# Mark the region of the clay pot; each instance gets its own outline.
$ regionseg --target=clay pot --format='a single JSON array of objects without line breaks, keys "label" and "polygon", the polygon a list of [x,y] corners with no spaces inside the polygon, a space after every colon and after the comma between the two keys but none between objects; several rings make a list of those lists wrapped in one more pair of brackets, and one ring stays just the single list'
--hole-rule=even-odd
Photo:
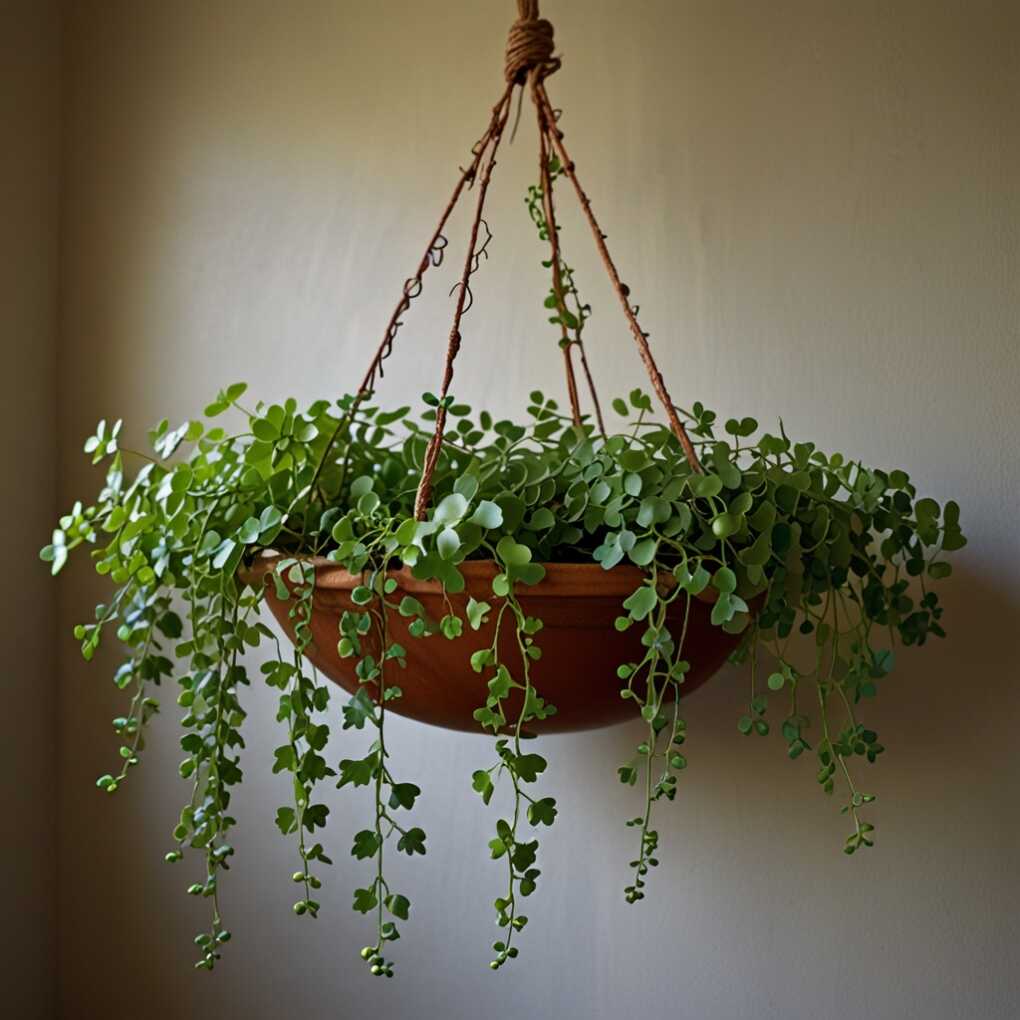
[{"label": "clay pot", "polygon": [[[619,633],[613,625],[623,601],[641,582],[644,574],[635,567],[619,566],[605,572],[598,564],[545,564],[545,579],[535,586],[521,586],[517,596],[524,612],[545,622],[535,639],[543,654],[531,667],[532,682],[540,695],[558,708],[555,716],[527,724],[530,732],[566,732],[601,727],[638,717],[634,701],[621,699],[617,666],[642,658],[641,624]],[[468,661],[474,651],[491,646],[496,613],[477,632],[465,625],[462,636],[452,641],[439,634],[417,639],[406,632],[411,621],[393,613],[389,622],[390,638],[407,649],[406,670],[395,661],[388,663],[387,685],[398,685],[404,694],[387,705],[395,712],[423,722],[452,729],[481,732],[472,712],[485,704],[488,676],[473,672]],[[351,602],[351,591],[362,579],[323,559],[316,559],[316,589],[312,621],[313,643],[306,656],[325,675],[353,694],[359,687],[351,659],[341,659],[337,651],[340,617],[345,610],[360,609]],[[711,601],[699,598],[692,601],[683,657],[692,664],[682,688],[684,696],[708,680],[736,648],[740,636],[728,634],[710,622]],[[466,561],[458,566],[466,581],[465,592],[445,596],[463,619],[468,597],[498,605],[490,585],[499,568],[491,561]],[[399,586],[390,598],[397,602],[405,593],[417,599],[437,622],[448,610],[438,583],[416,580],[406,568],[390,573]],[[498,653],[514,675],[519,676],[520,657],[512,626],[503,625]],[[265,599],[284,630],[293,638],[288,602],[277,598],[273,583],[266,584]],[[277,557],[265,556],[241,574],[248,583],[268,582]],[[683,613],[682,600],[676,600],[669,617],[670,629],[679,637]],[[512,719],[521,704],[510,697],[506,715]]]}]

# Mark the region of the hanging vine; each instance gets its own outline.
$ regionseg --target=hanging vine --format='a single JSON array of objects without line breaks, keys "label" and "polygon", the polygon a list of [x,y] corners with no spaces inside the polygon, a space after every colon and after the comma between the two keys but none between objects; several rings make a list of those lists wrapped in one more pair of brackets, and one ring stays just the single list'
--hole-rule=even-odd
[{"label": "hanging vine", "polygon": [[[387,847],[412,857],[426,853],[426,833],[410,820],[422,787],[398,775],[385,724],[418,679],[402,641],[454,642],[479,693],[473,721],[495,741],[491,757],[470,779],[483,804],[503,803],[487,848],[506,873],[495,906],[494,970],[518,956],[526,899],[538,889],[539,832],[557,819],[557,798],[544,794],[548,761],[524,741],[559,716],[548,695],[564,679],[544,670],[545,618],[531,609],[532,594],[552,590],[548,571],[564,564],[587,564],[627,580],[614,627],[633,651],[610,667],[643,729],[634,754],[616,773],[641,795],[629,824],[638,839],[624,898],[640,902],[664,850],[653,818],[660,801],[674,801],[686,763],[683,706],[708,635],[724,634],[750,679],[746,707],[735,723],[739,734],[768,737],[781,700],[781,737],[790,760],[814,751],[817,785],[842,801],[848,855],[875,843],[859,772],[885,750],[863,717],[894,665],[894,648],[944,636],[935,584],[952,573],[945,555],[965,546],[957,504],[921,498],[905,471],[878,469],[759,428],[753,417],[724,420],[696,401],[687,411],[672,400],[579,177],[544,82],[557,68],[551,24],[539,18],[535,0],[521,0],[506,52],[505,87],[400,298],[359,387],[334,401],[241,404],[243,382],[221,389],[199,419],[172,429],[165,419],[149,433],[150,454],[123,445],[120,423],[101,422],[84,447],[94,464],[106,463],[105,483],[93,504],[77,503],[60,520],[41,556],[59,573],[73,550],[83,545],[116,590],[74,634],[90,660],[111,628],[126,650],[113,681],[131,695],[124,714],[114,719],[120,765],[96,783],[114,795],[142,758],[146,728],[160,708],[153,689],[175,675],[183,717],[181,777],[192,784],[166,860],[199,859],[201,870],[186,892],[210,901],[211,923],[196,938],[200,969],[213,970],[231,933],[224,923],[223,878],[233,857],[231,791],[240,781],[247,651],[264,644],[272,652],[261,673],[277,694],[283,738],[270,767],[290,782],[275,824],[298,850],[296,915],[319,917],[323,867],[333,863],[318,838],[331,812],[318,793],[325,779],[371,794],[371,816],[354,837],[351,855],[368,873],[353,890],[353,910],[373,919],[373,940],[360,953],[374,976],[394,975],[393,947],[412,904],[387,878]],[[549,254],[550,288],[545,301],[563,357],[569,413],[536,389],[520,422],[477,413],[452,394],[454,367],[473,302],[471,286],[492,241],[484,207],[516,89],[530,93],[539,126],[539,174],[525,201]],[[613,399],[617,429],[606,428],[581,336],[591,315],[563,253],[553,187],[565,178],[577,196],[653,391]],[[428,272],[445,260],[449,216],[468,189],[475,195],[439,392],[423,394],[421,412],[377,405],[375,392],[403,321]],[[339,714],[315,662],[354,692]],[[290,648],[256,614],[268,599],[292,644]],[[574,374],[575,351],[586,378],[591,412],[585,412]],[[344,756],[332,768],[327,749],[336,717]],[[484,586],[467,588],[468,567],[490,563]],[[444,605],[440,615],[426,608],[425,589]],[[366,752],[353,751],[359,730],[372,738]],[[582,677],[593,699],[604,677]]]}]

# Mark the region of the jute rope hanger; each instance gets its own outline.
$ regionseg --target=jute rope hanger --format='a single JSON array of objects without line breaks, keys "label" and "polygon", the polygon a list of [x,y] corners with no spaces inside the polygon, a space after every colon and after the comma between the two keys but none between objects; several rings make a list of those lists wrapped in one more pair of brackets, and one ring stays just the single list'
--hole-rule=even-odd
[{"label": "jute rope hanger", "polygon": [[[629,297],[629,289],[621,280],[588,197],[579,181],[574,163],[565,147],[556,112],[545,90],[545,79],[560,68],[560,60],[554,56],[554,35],[551,23],[539,17],[538,0],[517,0],[518,16],[508,34],[504,72],[506,87],[494,107],[486,130],[472,149],[472,159],[462,171],[414,275],[408,279],[358,391],[337,425],[320,463],[320,470],[338,436],[352,420],[361,403],[383,375],[383,362],[390,354],[404,314],[420,291],[426,271],[442,262],[446,241],[443,230],[464,191],[478,185],[466,256],[460,277],[454,288],[457,295],[446,355],[433,434],[426,450],[415,502],[415,519],[425,520],[431,499],[432,480],[441,452],[447,414],[446,401],[454,372],[454,363],[461,344],[460,322],[471,304],[470,282],[490,237],[483,216],[485,202],[516,87],[529,90],[535,108],[539,134],[540,180],[543,210],[551,252],[552,289],[559,313],[568,396],[575,425],[582,422],[572,356],[573,348],[577,348],[600,431],[604,434],[601,410],[580,335],[570,336],[565,321],[566,307],[549,159],[555,154],[579,201],[611,283],[617,295],[653,389],[693,472],[704,472],[670,396]],[[483,227],[487,236],[479,248],[478,239]]]},{"label": "jute rope hanger", "polygon": [[507,82],[524,85],[529,73],[536,69],[542,69],[542,78],[560,68],[560,61],[554,57],[554,31],[550,22],[539,17],[538,0],[517,0],[519,16],[509,30],[505,58],[505,77]]}]

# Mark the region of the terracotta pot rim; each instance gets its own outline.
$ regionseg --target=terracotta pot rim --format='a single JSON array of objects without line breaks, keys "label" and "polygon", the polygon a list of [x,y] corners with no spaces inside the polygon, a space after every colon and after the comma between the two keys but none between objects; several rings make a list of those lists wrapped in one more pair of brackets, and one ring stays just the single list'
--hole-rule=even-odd
[{"label": "terracotta pot rim", "polygon": [[[527,587],[528,597],[627,597],[642,582],[647,574],[641,568],[627,564],[621,564],[607,570],[597,563],[542,563],[547,574],[539,584]],[[323,557],[309,557],[316,570],[316,587],[320,590],[350,590],[363,582],[360,574],[353,574]],[[457,565],[470,588],[473,582],[488,583],[503,569],[493,560],[466,560]],[[433,580],[416,579],[408,567],[388,572],[399,581],[400,589],[411,594],[440,591],[440,584]],[[284,555],[266,551],[248,567],[242,567],[239,574],[246,581],[263,579]],[[671,574],[664,573],[661,579],[673,581]]]}]

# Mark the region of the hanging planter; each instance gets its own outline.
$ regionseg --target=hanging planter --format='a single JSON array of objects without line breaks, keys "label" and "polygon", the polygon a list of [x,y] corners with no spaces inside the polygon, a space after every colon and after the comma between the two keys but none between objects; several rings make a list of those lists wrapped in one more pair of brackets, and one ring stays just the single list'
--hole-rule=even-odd
[{"label": "hanging planter", "polygon": [[[640,635],[635,629],[619,630],[614,626],[624,600],[643,584],[643,573],[634,566],[617,566],[606,572],[597,564],[544,564],[545,578],[522,591],[519,604],[526,615],[542,621],[541,658],[534,663],[532,683],[556,712],[527,721],[528,735],[596,728],[634,718],[633,706],[620,696],[619,665],[642,658]],[[466,589],[451,595],[439,582],[418,580],[407,568],[388,573],[398,584],[391,595],[398,605],[405,599],[415,600],[424,610],[423,616],[390,614],[390,638],[406,650],[405,664],[396,676],[402,695],[391,704],[394,712],[436,726],[478,732],[480,676],[471,666],[472,657],[496,645],[499,660],[518,676],[523,666],[514,635],[506,629],[499,633],[491,613],[474,629],[469,606],[480,606],[492,597],[492,583],[502,570],[494,560],[464,561],[459,567]],[[351,594],[365,579],[321,558],[313,561],[316,573],[310,628],[313,634],[305,655],[319,670],[354,695],[362,686],[349,659],[340,657],[337,638],[343,614],[359,610]],[[692,664],[684,679],[685,696],[709,679],[736,649],[742,635],[727,633],[709,621],[714,598],[706,591],[691,603],[686,639]],[[292,641],[297,636],[290,614],[294,585],[286,584],[280,598],[270,576],[280,557],[263,558],[243,574],[247,583],[269,582],[265,601]],[[469,622],[450,641],[416,641],[410,629],[419,618],[436,632],[443,617]],[[523,705],[522,691],[514,689],[503,706],[509,720],[519,718]],[[684,625],[682,608],[675,602],[666,615],[670,632],[679,636]],[[659,585],[676,587],[672,574],[663,573]],[[378,657],[380,648],[369,641],[370,653]]]},{"label": "hanging planter", "polygon": [[[608,724],[630,716],[643,722],[634,756],[615,768],[620,782],[639,788],[627,901],[639,901],[660,855],[652,808],[675,798],[685,766],[683,700],[731,655],[750,666],[749,694],[735,715],[743,735],[777,735],[792,760],[808,754],[818,786],[839,798],[850,825],[845,853],[873,845],[873,827],[862,814],[874,796],[857,787],[857,770],[879,758],[883,745],[859,716],[893,666],[892,642],[914,645],[943,634],[934,583],[951,573],[943,554],[963,547],[957,504],[920,499],[906,472],[877,470],[779,433],[761,433],[752,417],[718,418],[697,401],[684,410],[671,398],[568,150],[544,81],[558,68],[550,23],[538,18],[537,3],[521,0],[507,49],[505,87],[399,300],[358,389],[337,400],[244,404],[245,384],[228,385],[205,410],[229,425],[192,421],[172,430],[164,419],[149,435],[153,457],[120,447],[120,425],[101,424],[84,446],[94,463],[107,462],[106,483],[93,505],[74,504],[41,554],[58,573],[71,550],[84,543],[117,590],[76,633],[88,660],[111,625],[128,653],[114,678],[133,698],[116,720],[121,767],[97,780],[100,790],[114,794],[140,760],[160,681],[173,678],[184,714],[180,774],[194,786],[173,833],[172,864],[192,851],[202,863],[186,890],[212,904],[210,927],[196,937],[200,968],[212,970],[228,938],[220,886],[232,856],[230,792],[240,780],[247,650],[260,644],[272,653],[259,673],[278,694],[283,740],[271,755],[273,772],[290,774],[294,797],[276,811],[276,825],[297,846],[296,915],[318,916],[317,891],[332,860],[322,841],[329,810],[318,793],[324,780],[372,790],[375,811],[350,848],[365,884],[353,889],[353,909],[373,917],[373,941],[361,951],[373,975],[393,975],[388,953],[410,911],[410,898],[389,885],[383,863],[388,853],[425,854],[427,836],[412,818],[421,787],[402,774],[400,750],[386,743],[390,711],[446,727],[487,731],[495,742],[469,780],[484,806],[501,806],[486,853],[504,869],[491,966],[516,958],[526,900],[539,889],[538,834],[557,819],[557,801],[544,790],[546,760],[526,737]],[[523,422],[496,419],[453,397],[454,368],[472,305],[471,283],[493,240],[483,212],[517,90],[530,96],[538,128],[537,183],[528,190],[528,208],[543,244],[551,285],[545,301],[565,375],[566,409],[536,389]],[[460,199],[473,190],[475,205],[457,279],[452,323],[438,392],[423,395],[424,414],[377,404],[378,385],[409,306],[447,250],[446,225]],[[565,183],[581,207],[651,387],[611,401],[618,421],[608,427],[582,341],[590,312],[561,246],[553,193]],[[258,615],[266,602],[284,629],[284,641]],[[341,710],[320,671],[351,693]],[[267,749],[250,748],[245,760],[270,759]],[[583,412],[576,368],[588,393]]]}]

